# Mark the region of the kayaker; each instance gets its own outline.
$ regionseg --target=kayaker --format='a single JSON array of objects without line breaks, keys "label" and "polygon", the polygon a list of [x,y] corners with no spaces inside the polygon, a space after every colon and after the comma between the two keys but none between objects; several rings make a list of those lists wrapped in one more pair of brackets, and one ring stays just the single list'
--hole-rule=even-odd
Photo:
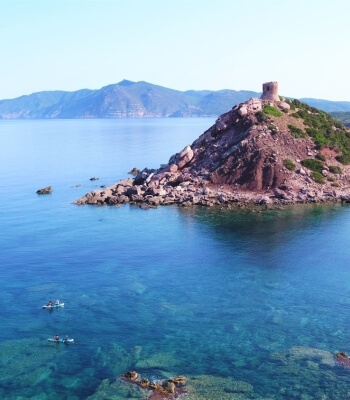
[{"label": "kayaker", "polygon": [[54,337],[55,342],[56,341],[59,341],[60,338],[58,334],[57,333]]},{"label": "kayaker", "polygon": [[59,299],[58,301],[57,299],[55,302],[55,305],[59,305],[60,303]]},{"label": "kayaker", "polygon": [[50,300],[47,304],[47,306],[52,306],[53,304],[54,303]]},{"label": "kayaker", "polygon": [[68,335],[66,335],[63,340],[65,342],[69,341],[68,340]]}]

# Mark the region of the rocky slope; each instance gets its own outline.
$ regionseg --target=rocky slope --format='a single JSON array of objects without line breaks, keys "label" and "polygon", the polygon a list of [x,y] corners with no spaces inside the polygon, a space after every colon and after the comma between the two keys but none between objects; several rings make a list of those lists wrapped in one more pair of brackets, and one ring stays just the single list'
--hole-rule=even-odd
[{"label": "rocky slope", "polygon": [[217,119],[216,123],[191,144],[178,153],[171,156],[168,163],[155,170],[144,169],[137,174],[135,178],[126,179],[111,186],[90,192],[75,202],[79,204],[115,204],[128,203],[139,204],[143,207],[171,204],[192,205],[227,205],[247,203],[262,204],[270,204],[336,201],[347,201],[350,196],[350,167],[339,162],[346,160],[349,131],[338,121],[333,120],[329,115],[296,101],[281,101],[277,95],[273,101],[262,94],[262,99],[253,98],[237,105]]}]

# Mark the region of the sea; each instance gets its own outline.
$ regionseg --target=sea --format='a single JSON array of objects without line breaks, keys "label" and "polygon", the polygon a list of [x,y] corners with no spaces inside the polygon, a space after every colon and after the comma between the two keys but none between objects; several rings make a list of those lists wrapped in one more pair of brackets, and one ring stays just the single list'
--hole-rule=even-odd
[{"label": "sea", "polygon": [[[0,120],[0,400],[77,400],[162,399],[157,394],[120,378],[128,371],[135,371],[143,378],[159,384],[175,376],[185,375],[187,382],[178,398],[193,400],[239,400],[254,399],[343,400],[350,398],[350,368],[338,363],[335,354],[339,352],[350,352],[350,207],[345,204],[315,204],[265,209],[163,206],[145,211],[136,205],[108,206],[75,205],[76,200],[91,191],[129,177],[131,168],[158,168],[214,124],[214,118],[169,118],[165,119],[16,120]],[[64,307],[50,311],[42,308],[48,300],[64,302]],[[75,339],[73,344],[48,342],[56,334]],[[36,190],[52,186],[52,194],[38,195]]]}]

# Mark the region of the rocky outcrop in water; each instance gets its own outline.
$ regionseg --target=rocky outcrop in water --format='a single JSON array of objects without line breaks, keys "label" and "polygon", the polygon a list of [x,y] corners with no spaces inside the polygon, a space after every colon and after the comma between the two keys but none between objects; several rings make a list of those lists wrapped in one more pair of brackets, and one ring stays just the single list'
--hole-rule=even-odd
[{"label": "rocky outcrop in water", "polygon": [[[112,205],[127,203],[140,204],[144,208],[155,207],[159,205],[179,204],[183,206],[198,205],[210,206],[214,205],[229,206],[233,204],[273,204],[336,201],[350,201],[350,168],[340,163],[336,157],[340,152],[334,147],[320,147],[315,144],[314,138],[306,135],[307,125],[305,120],[297,115],[298,109],[288,100],[277,100],[276,87],[264,86],[264,92],[268,88],[275,91],[272,96],[264,96],[260,99],[254,98],[235,106],[228,112],[220,116],[212,126],[190,145],[170,157],[169,162],[158,169],[144,169],[136,175],[134,179],[126,179],[102,190],[92,191],[76,201],[77,204]],[[310,167],[313,163],[305,164],[305,160],[314,160],[321,169],[317,172]],[[335,125],[331,129],[343,132],[343,128]],[[308,113],[318,115],[318,110],[313,109]]]},{"label": "rocky outcrop in water", "polygon": [[50,186],[40,189],[39,189],[35,192],[38,194],[51,194],[52,192],[52,187]]},{"label": "rocky outcrop in water", "polygon": [[149,400],[160,400],[165,398],[170,400],[177,397],[181,394],[185,394],[186,390],[182,388],[186,383],[187,379],[185,376],[177,376],[166,380],[162,382],[154,382],[150,381],[146,378],[140,379],[140,375],[135,371],[128,371],[122,375],[122,379],[137,385],[144,389],[148,389],[152,391],[152,393],[149,398]]}]

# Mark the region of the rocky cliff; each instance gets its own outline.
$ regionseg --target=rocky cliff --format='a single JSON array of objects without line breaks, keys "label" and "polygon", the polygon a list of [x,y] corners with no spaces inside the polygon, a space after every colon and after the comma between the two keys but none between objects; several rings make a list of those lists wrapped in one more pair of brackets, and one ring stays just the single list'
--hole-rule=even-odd
[{"label": "rocky cliff", "polygon": [[261,99],[253,98],[237,105],[217,119],[216,123],[191,144],[187,146],[181,151],[171,156],[168,163],[155,170],[144,169],[137,174],[135,178],[123,180],[109,187],[94,191],[77,200],[77,204],[103,204],[138,203],[143,207],[171,204],[194,205],[227,205],[247,203],[261,204],[336,201],[347,201],[350,194],[350,171],[348,151],[350,147],[350,132],[338,121],[332,119],[328,114],[303,104],[296,100],[292,101],[282,99],[278,96],[266,97],[263,92]]}]

